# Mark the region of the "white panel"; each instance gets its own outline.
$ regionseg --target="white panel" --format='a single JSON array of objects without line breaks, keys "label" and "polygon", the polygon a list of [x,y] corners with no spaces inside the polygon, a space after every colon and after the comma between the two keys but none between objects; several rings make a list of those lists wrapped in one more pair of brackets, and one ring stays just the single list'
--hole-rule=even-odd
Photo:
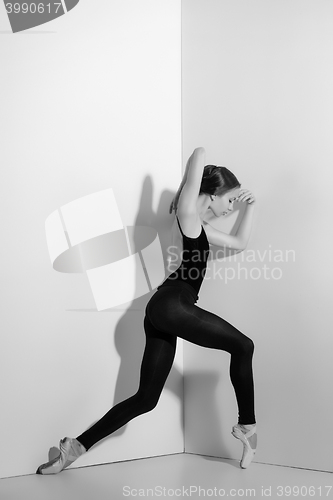
[{"label": "white panel", "polygon": [[55,211],[49,215],[45,222],[45,227],[47,244],[50,257],[52,264],[57,257],[62,253],[68,250],[69,246],[65,235],[60,216],[58,211]]},{"label": "white panel", "polygon": [[137,253],[117,262],[87,271],[87,274],[96,305],[97,309],[102,310],[129,302],[149,292],[149,289],[139,256]]},{"label": "white panel", "polygon": [[[258,448],[255,461],[265,463],[332,471],[332,447],[326,431],[332,425],[333,401],[331,397],[332,373],[332,275],[331,254],[333,235],[331,229],[332,199],[329,188],[333,179],[333,65],[333,2],[322,0],[267,1],[263,0],[182,0],[182,78],[183,140],[184,162],[197,145],[205,146],[207,164],[224,165],[235,173],[244,188],[253,191],[257,199],[250,240],[246,250],[236,255],[235,261],[212,262],[200,292],[199,306],[222,317],[255,341],[255,350],[253,358],[256,414],[258,426]],[[201,348],[185,343],[184,356],[186,388],[185,409],[186,451],[240,459],[242,446],[229,434],[237,419],[237,405],[229,374],[229,354]],[[242,271],[235,279],[225,280],[239,265]],[[288,250],[295,252],[296,260],[285,260]],[[281,269],[281,279],[273,279],[274,269],[277,277]],[[305,437],[311,435],[311,445]],[[276,259],[281,251],[282,261]]]},{"label": "white panel", "polygon": [[63,215],[64,220],[71,244],[74,245],[97,236],[111,232],[116,230],[123,229],[123,225],[117,204],[112,188],[77,199],[61,207],[61,211]]},{"label": "white panel", "polygon": [[[0,353],[1,419],[2,423],[0,477],[34,474],[37,467],[48,459],[49,451],[64,436],[76,436],[105,414],[113,404],[131,395],[137,388],[140,366],[145,340],[143,321],[144,310],[149,294],[136,301],[135,310],[97,312],[86,274],[61,274],[52,269],[44,232],[44,221],[56,209],[89,193],[98,193],[112,186],[122,219],[116,220],[116,207],[108,206],[91,224],[94,231],[88,231],[89,217],[82,220],[81,235],[70,234],[72,244],[88,241],[95,235],[121,229],[123,225],[151,224],[162,231],[161,209],[181,181],[180,24],[180,0],[99,0],[98,9],[90,2],[81,1],[70,13],[30,33],[11,34],[5,9],[0,9],[1,45],[1,62],[0,127],[6,133],[0,151],[2,166],[0,188],[3,216],[2,233],[6,244],[1,246],[3,292],[2,296],[1,335],[5,347]],[[122,460],[181,452],[183,448],[181,373],[173,368],[158,405],[154,411],[139,417],[91,449],[78,465]],[[130,271],[126,286],[143,293],[147,286],[137,259]],[[67,250],[64,231],[58,218],[58,235],[50,246],[53,259]],[[68,471],[53,479],[61,482],[76,472]],[[48,490],[51,481],[40,479]],[[137,281],[137,274],[142,277],[143,287]],[[116,285],[126,285],[121,278]]]}]

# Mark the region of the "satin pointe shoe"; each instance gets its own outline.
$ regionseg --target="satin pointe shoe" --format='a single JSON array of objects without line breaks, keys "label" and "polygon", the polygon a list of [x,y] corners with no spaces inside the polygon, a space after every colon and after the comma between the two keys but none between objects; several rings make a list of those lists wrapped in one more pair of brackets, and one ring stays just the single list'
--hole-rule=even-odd
[{"label": "satin pointe shoe", "polygon": [[84,446],[78,441],[74,438],[65,437],[64,439],[60,440],[59,446],[60,452],[59,456],[46,463],[39,466],[35,474],[47,475],[52,474],[56,474],[60,472],[67,467],[83,454],[87,451]]},{"label": "satin pointe shoe", "polygon": [[249,439],[252,436],[256,433],[256,424],[250,429],[245,432],[242,431],[242,427],[246,431],[244,427],[238,424],[234,426],[233,425],[233,429],[231,433],[234,437],[242,441],[243,445],[243,454],[240,463],[241,468],[247,468],[252,461],[256,452],[256,448],[252,448]]}]

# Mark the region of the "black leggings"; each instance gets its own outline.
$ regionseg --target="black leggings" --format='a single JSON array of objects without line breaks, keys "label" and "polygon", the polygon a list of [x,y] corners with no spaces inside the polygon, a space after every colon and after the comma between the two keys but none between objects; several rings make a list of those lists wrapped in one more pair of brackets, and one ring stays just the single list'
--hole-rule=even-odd
[{"label": "black leggings", "polygon": [[230,369],[230,377],[235,391],[238,408],[238,424],[255,424],[254,401],[254,388],[252,368],[252,360],[254,348],[253,341],[222,318],[195,305],[195,301],[198,297],[191,286],[183,282],[177,282],[167,286],[160,286],[147,304],[144,325],[146,340],[146,344],[141,366],[139,387],[137,393],[114,406],[98,421],[91,427],[77,438],[87,450],[99,441],[115,431],[137,416],[150,411],[156,406],[173,363],[176,349],[177,336],[200,346],[226,351],[231,354]]}]

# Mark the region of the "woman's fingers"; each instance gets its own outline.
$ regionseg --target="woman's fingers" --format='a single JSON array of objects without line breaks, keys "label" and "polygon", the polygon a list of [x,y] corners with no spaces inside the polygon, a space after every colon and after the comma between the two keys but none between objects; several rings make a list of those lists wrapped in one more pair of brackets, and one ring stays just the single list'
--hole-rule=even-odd
[{"label": "woman's fingers", "polygon": [[249,203],[253,203],[255,200],[255,198],[251,191],[244,189],[243,188],[240,192],[240,194],[236,200],[237,201],[241,202],[248,201]]},{"label": "woman's fingers", "polygon": [[251,195],[250,191],[247,190],[243,190],[242,194],[241,192],[237,199],[237,201],[243,201],[245,197],[249,195],[250,193]]}]

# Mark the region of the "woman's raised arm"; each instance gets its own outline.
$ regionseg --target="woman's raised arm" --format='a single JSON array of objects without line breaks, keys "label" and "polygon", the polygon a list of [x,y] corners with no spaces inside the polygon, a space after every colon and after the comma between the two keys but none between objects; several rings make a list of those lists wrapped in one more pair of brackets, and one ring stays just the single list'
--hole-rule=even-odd
[{"label": "woman's raised arm", "polygon": [[176,212],[178,207],[179,198],[183,188],[187,180],[188,176],[189,168],[193,157],[197,155],[198,150],[203,150],[204,152],[204,148],[198,148],[194,150],[194,151],[187,161],[186,167],[183,178],[177,192],[172,201],[170,205],[169,212],[171,214],[173,210]]},{"label": "woman's raised arm", "polygon": [[178,208],[178,212],[184,214],[196,214],[196,205],[200,189],[205,163],[205,150],[202,146],[198,148],[196,148],[189,159],[186,180],[179,197]]}]

